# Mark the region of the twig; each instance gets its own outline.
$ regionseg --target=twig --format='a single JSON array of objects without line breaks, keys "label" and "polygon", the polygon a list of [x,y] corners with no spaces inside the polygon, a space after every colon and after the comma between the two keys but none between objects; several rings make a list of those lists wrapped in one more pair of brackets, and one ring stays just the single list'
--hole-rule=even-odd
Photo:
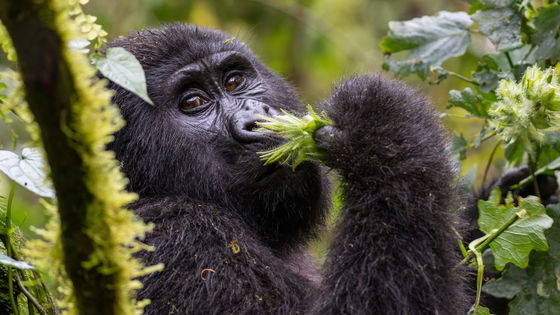
[{"label": "twig", "polygon": [[25,287],[21,281],[20,277],[16,275],[16,279],[18,286],[22,292],[41,315],[46,315],[46,311],[42,308],[40,304],[33,296]]},{"label": "twig", "polygon": [[[14,195],[16,187],[16,182],[12,181],[10,188],[9,195],[7,202],[6,215],[6,223],[5,221],[6,229],[5,239],[6,241],[6,252],[8,257],[11,257],[12,253],[11,242],[10,238],[11,230],[11,209]],[[8,286],[10,301],[12,305],[14,313],[17,315],[19,314],[19,309],[14,296],[13,279],[12,267],[7,265],[8,279]]]},{"label": "twig", "polygon": [[479,86],[481,85],[477,82],[462,75],[455,72],[450,71],[446,70],[449,75],[462,80],[466,82],[470,83],[477,86]]}]

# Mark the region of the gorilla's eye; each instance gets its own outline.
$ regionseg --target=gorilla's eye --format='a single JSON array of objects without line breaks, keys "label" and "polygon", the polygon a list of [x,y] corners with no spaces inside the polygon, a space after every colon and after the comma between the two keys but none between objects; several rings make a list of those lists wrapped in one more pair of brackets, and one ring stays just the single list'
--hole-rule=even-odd
[{"label": "gorilla's eye", "polygon": [[183,102],[180,105],[180,109],[184,111],[188,111],[198,107],[207,103],[207,100],[202,97],[198,95],[195,95],[188,98]]},{"label": "gorilla's eye", "polygon": [[226,79],[225,85],[225,89],[229,92],[233,91],[239,87],[245,80],[245,78],[240,74],[233,74]]}]

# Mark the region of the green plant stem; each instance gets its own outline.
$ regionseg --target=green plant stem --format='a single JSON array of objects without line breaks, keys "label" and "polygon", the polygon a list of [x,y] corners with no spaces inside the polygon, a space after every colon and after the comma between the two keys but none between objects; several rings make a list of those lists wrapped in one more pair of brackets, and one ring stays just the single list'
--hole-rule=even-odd
[{"label": "green plant stem", "polygon": [[[13,199],[16,187],[15,181],[12,181],[10,188],[7,202],[6,215],[6,223],[5,221],[6,229],[6,233],[5,237],[6,241],[6,252],[8,257],[12,257],[12,249],[10,236],[11,232],[11,211]],[[17,315],[19,314],[19,310],[14,296],[13,279],[13,272],[11,266],[7,266],[8,280],[8,287],[10,299],[14,312]]]},{"label": "green plant stem", "polygon": [[514,65],[513,63],[510,55],[509,52],[505,52],[506,57],[510,66],[513,72]]},{"label": "green plant stem", "polygon": [[477,263],[477,276],[476,287],[477,285],[475,304],[474,302],[473,308],[475,308],[479,306],[480,302],[481,293],[483,277],[484,273],[484,268],[483,259],[480,251],[477,250],[475,242],[471,242],[473,243],[469,244],[469,248],[474,255],[475,255]]},{"label": "green plant stem", "polygon": [[542,202],[542,199],[539,186],[537,180],[535,173],[536,171],[536,161],[533,161],[530,155],[528,157],[528,162],[531,175],[533,182],[534,189],[537,196]]},{"label": "green plant stem", "polygon": [[[474,241],[469,244],[470,249],[473,242],[476,250],[476,251],[481,252],[495,239],[514,223],[519,219],[526,215],[527,212],[525,210],[521,210],[515,214],[510,217],[504,224],[497,229],[494,230],[483,238],[479,239],[478,242],[474,242]],[[459,264],[465,264],[469,262],[476,254],[472,249],[467,252],[467,254],[465,257]]]},{"label": "green plant stem", "polygon": [[[46,314],[45,310],[42,308],[40,304],[33,296],[25,287],[18,276],[16,276],[16,279],[18,286],[22,292],[27,298],[30,303],[29,304],[34,306],[37,311],[42,315]],[[34,314],[33,308],[34,307],[30,307],[30,314]]]},{"label": "green plant stem", "polygon": [[[501,143],[501,140],[498,140],[495,145],[491,153],[487,163],[483,174],[482,182],[483,186],[486,181],[490,166],[491,166],[493,159],[498,148]],[[491,135],[490,137],[494,136],[495,135]]]},{"label": "green plant stem", "polygon": [[447,71],[449,75],[459,79],[477,86],[481,85],[477,82],[462,75],[455,72],[444,70]]}]

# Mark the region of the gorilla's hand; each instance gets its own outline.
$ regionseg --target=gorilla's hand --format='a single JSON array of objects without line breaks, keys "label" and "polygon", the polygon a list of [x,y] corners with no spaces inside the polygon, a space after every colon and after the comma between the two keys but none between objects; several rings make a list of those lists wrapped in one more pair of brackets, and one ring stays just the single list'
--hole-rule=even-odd
[{"label": "gorilla's hand", "polygon": [[[402,178],[422,179],[427,177],[438,178],[450,171],[447,148],[447,139],[439,124],[437,114],[423,97],[419,95],[412,89],[397,81],[384,79],[377,75],[368,75],[351,78],[341,83],[324,106],[327,114],[334,122],[334,126],[320,129],[315,137],[319,148],[325,150],[328,156],[327,165],[339,170],[343,176],[359,177],[367,182],[375,180],[378,184],[381,180],[389,184],[395,184],[395,179]],[[441,187],[434,187],[434,190],[441,190]]]},{"label": "gorilla's hand", "polygon": [[459,261],[455,254],[455,237],[451,227],[453,219],[450,210],[455,199],[454,172],[447,148],[447,138],[439,124],[437,114],[425,100],[411,89],[397,81],[384,80],[378,76],[370,75],[352,78],[340,84],[324,107],[327,115],[333,120],[334,126],[324,127],[316,132],[315,139],[318,147],[327,153],[326,164],[337,170],[341,177],[344,206],[338,221],[337,234],[325,265],[325,287],[327,291],[325,305],[315,313],[354,313],[359,309],[367,309],[374,314],[460,314],[465,312],[460,291],[460,272],[455,267]]}]

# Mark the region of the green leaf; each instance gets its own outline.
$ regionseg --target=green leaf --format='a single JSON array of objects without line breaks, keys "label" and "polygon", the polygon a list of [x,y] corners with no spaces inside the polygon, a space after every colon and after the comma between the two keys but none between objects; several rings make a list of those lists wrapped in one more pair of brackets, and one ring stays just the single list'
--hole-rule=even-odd
[{"label": "green leaf", "polygon": [[466,158],[466,154],[468,146],[468,142],[461,133],[460,135],[459,135],[455,133],[452,134],[452,138],[451,151],[455,154],[456,154],[458,159],[460,160],[464,160]]},{"label": "green leaf", "polygon": [[514,49],[522,46],[521,29],[521,24],[522,18],[518,10],[511,8],[501,8],[497,9],[480,10],[472,16],[473,20],[479,23],[480,27],[480,32],[488,37],[491,42],[495,45],[497,50],[505,51]]},{"label": "green leaf", "polygon": [[120,47],[108,48],[106,52],[106,57],[98,54],[92,57],[93,62],[99,71],[107,78],[124,88],[135,94],[151,105],[154,105],[153,101],[148,97],[145,75],[141,65],[133,54]]},{"label": "green leaf", "polygon": [[560,307],[560,289],[558,285],[560,277],[560,205],[556,204],[548,207],[548,214],[553,218],[555,222],[551,228],[545,232],[550,247],[547,252],[532,252],[530,256],[530,264],[526,269],[522,269],[516,266],[510,264],[500,279],[489,281],[482,290],[488,294],[498,297],[515,298],[509,303],[510,315],[528,315],[557,314]]},{"label": "green leaf", "polygon": [[23,270],[30,269],[34,269],[34,266],[33,266],[26,262],[22,261],[18,261],[12,258],[7,256],[0,253],[0,264],[10,266],[19,269]]},{"label": "green leaf", "polygon": [[464,53],[471,40],[469,28],[473,21],[465,12],[450,12],[442,11],[436,16],[426,16],[402,22],[390,22],[388,35],[381,41],[380,46],[385,55],[405,50],[412,50],[410,55],[405,61],[396,61],[386,58],[385,67],[402,76],[411,73],[415,73],[424,78],[430,74],[430,68],[439,66],[444,61],[452,57],[459,56]]},{"label": "green leaf", "polygon": [[560,30],[560,5],[556,4],[539,7],[538,11],[538,15],[535,16],[532,22],[536,31],[535,33],[531,35],[531,43],[535,44],[537,47],[535,51],[535,56],[539,59],[549,59],[553,63],[557,62],[560,58],[560,39],[558,38]]},{"label": "green leaf", "polygon": [[20,156],[10,151],[0,150],[0,172],[2,172],[12,180],[36,194],[42,197],[55,198],[55,194],[50,183],[44,171],[45,163],[37,148],[23,148],[21,156]]},{"label": "green leaf", "polygon": [[505,156],[507,161],[511,163],[512,163],[522,158],[525,152],[524,147],[521,140],[517,140],[513,142],[506,145],[505,152]]},{"label": "green leaf", "polygon": [[479,305],[473,308],[468,314],[471,315],[493,315],[488,308]]},{"label": "green leaf", "polygon": [[551,227],[553,220],[546,214],[546,210],[537,197],[532,196],[519,200],[519,206],[515,207],[511,201],[503,205],[499,204],[501,196],[499,189],[495,189],[492,194],[488,202],[481,200],[477,203],[480,215],[478,222],[480,230],[488,234],[494,230],[499,228],[514,215],[519,215],[523,210],[527,214],[522,216],[502,233],[490,244],[495,260],[495,268],[502,271],[506,263],[510,262],[520,267],[524,268],[528,265],[529,255],[532,250],[547,250],[548,246],[544,233],[545,230]]},{"label": "green leaf", "polygon": [[455,107],[459,107],[464,109],[471,114],[478,117],[488,117],[488,110],[492,102],[493,102],[472,90],[471,88],[467,88],[462,91],[452,90],[449,93],[449,101],[448,108]]}]

